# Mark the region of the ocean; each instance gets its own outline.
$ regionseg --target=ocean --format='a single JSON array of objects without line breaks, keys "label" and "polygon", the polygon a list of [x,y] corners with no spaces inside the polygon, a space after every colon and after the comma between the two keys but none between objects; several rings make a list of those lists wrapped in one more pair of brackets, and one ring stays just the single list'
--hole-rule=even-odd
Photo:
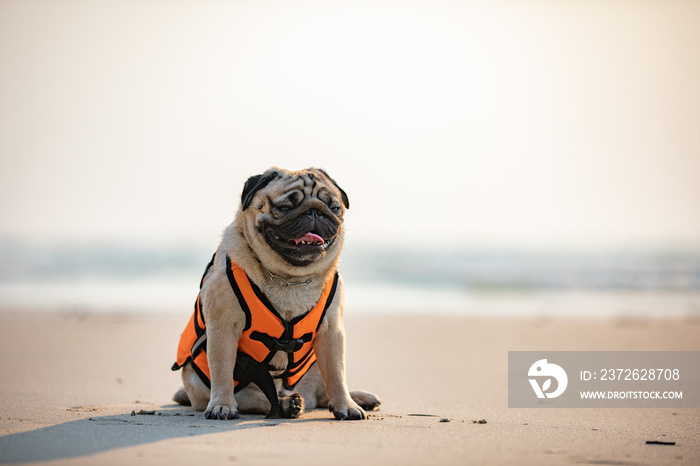
[{"label": "ocean", "polygon": [[[346,284],[346,314],[371,313],[511,318],[700,318],[700,254],[692,251],[578,251],[426,250],[407,248],[370,248],[351,245],[344,253],[340,269]],[[41,245],[6,240],[0,242],[0,311],[82,313],[166,313],[188,315],[196,297],[201,275],[213,252],[200,247],[145,247],[101,244]]]}]

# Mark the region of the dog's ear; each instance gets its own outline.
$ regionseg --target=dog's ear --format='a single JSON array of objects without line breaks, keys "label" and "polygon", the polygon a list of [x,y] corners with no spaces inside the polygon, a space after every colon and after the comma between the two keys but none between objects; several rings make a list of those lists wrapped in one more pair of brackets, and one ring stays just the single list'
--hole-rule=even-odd
[{"label": "dog's ear", "polygon": [[242,192],[241,199],[242,210],[246,210],[252,201],[255,193],[267,186],[267,185],[281,174],[276,170],[269,170],[262,174],[253,176],[248,179],[245,184]]},{"label": "dog's ear", "polygon": [[322,169],[316,169],[320,172],[327,178],[331,181],[340,192],[342,201],[346,209],[349,209],[349,200],[347,195],[344,190],[340,187],[334,179],[330,177],[326,171]]}]

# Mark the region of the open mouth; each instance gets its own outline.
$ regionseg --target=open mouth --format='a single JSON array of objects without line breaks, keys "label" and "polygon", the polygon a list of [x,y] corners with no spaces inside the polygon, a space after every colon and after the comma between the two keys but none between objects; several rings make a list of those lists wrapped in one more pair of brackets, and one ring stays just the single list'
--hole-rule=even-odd
[{"label": "open mouth", "polygon": [[280,236],[269,227],[265,232],[266,238],[271,245],[281,253],[287,255],[296,255],[323,254],[328,247],[333,243],[333,238],[325,239],[316,233],[309,232],[297,238],[290,239],[286,239]]},{"label": "open mouth", "polygon": [[325,243],[324,239],[318,235],[310,232],[299,238],[292,240],[298,245],[306,245],[323,246]]}]

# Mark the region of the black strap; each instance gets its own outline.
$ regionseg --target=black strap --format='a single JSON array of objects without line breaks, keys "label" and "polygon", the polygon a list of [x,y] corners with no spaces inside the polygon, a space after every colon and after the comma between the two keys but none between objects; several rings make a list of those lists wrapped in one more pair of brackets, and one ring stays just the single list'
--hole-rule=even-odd
[{"label": "black strap", "polygon": [[200,284],[200,291],[202,287],[206,276],[208,272],[213,265],[216,254],[216,252],[215,252],[212,257],[211,260],[206,267],[201,279]]},{"label": "black strap", "polygon": [[232,263],[230,257],[226,254],[226,271],[229,282],[246,317],[246,324],[244,328],[244,331],[249,329],[251,324],[251,312],[249,307],[235,279],[232,268]]},{"label": "black strap", "polygon": [[270,352],[274,354],[278,351],[283,351],[289,353],[293,353],[300,350],[304,344],[311,341],[312,337],[312,333],[306,333],[301,338],[295,339],[277,339],[260,332],[255,331],[251,333],[250,338],[262,342],[267,347]]},{"label": "black strap", "polygon": [[281,418],[281,409],[274,381],[269,371],[270,368],[268,364],[259,363],[250,356],[242,352],[238,352],[235,365],[234,374],[234,379],[239,382],[234,391],[239,391],[252,382],[259,387],[271,404],[271,408],[266,418]]}]

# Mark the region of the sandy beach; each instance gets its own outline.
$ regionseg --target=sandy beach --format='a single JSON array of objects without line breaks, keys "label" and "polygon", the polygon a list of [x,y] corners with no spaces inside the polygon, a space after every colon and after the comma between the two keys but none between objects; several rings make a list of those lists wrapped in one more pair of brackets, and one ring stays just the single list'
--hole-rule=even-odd
[{"label": "sandy beach", "polygon": [[[34,314],[4,313],[0,315],[1,380],[0,385],[0,463],[73,464],[313,464],[617,464],[700,464],[700,409],[509,409],[507,405],[507,351],[522,350],[700,350],[700,321],[592,320],[497,320],[458,318],[346,316],[349,389],[364,389],[379,394],[384,404],[364,422],[338,422],[325,410],[310,411],[297,420],[265,420],[262,416],[244,415],[239,420],[224,422],[204,419],[200,413],[174,404],[170,398],[180,386],[180,374],[169,370],[185,316],[161,315]],[[645,444],[649,439],[676,442],[673,446]]]}]

